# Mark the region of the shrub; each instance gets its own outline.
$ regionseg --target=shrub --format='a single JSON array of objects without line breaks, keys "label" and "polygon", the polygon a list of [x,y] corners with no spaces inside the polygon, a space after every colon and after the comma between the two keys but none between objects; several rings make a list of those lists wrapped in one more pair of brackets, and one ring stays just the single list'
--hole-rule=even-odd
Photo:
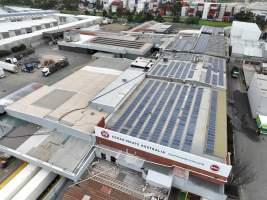
[{"label": "shrub", "polygon": [[10,55],[12,53],[10,51],[6,50],[0,50],[0,57],[4,57]]},{"label": "shrub", "polygon": [[13,53],[14,53],[25,50],[26,48],[26,47],[24,44],[20,44],[22,45],[12,47],[11,50]]}]

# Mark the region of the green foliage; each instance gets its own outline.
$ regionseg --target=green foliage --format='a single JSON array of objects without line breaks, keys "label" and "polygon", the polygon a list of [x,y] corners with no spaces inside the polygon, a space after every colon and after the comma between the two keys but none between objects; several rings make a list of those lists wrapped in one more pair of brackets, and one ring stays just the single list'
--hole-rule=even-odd
[{"label": "green foliage", "polygon": [[107,17],[108,15],[107,11],[105,10],[103,10],[102,15],[103,17]]},{"label": "green foliage", "polygon": [[158,14],[155,19],[155,20],[159,22],[163,22],[164,21],[163,17],[159,14]]},{"label": "green foliage", "polygon": [[78,1],[76,0],[62,0],[63,8],[67,10],[71,10],[75,11],[78,10]]},{"label": "green foliage", "polygon": [[227,22],[212,21],[204,20],[199,20],[199,25],[211,26],[218,27],[224,27],[231,26],[231,23]]},{"label": "green foliage", "polygon": [[45,9],[51,9],[55,8],[56,4],[54,0],[35,0],[32,6],[36,8]]},{"label": "green foliage", "polygon": [[199,24],[199,18],[194,16],[189,16],[185,21],[186,24]]},{"label": "green foliage", "polygon": [[240,12],[235,15],[235,19],[239,21],[248,22],[255,22],[255,16],[252,12],[248,12],[242,11]]},{"label": "green foliage", "polygon": [[259,26],[261,30],[264,30],[267,24],[264,18],[260,16],[256,16],[256,22],[258,26]]},{"label": "green foliage", "polygon": [[27,47],[23,44],[20,45],[16,46],[15,46],[11,48],[11,51],[14,53],[25,50],[26,48]]},{"label": "green foliage", "polygon": [[7,50],[0,50],[0,58],[3,57],[7,56],[11,54],[11,52]]}]

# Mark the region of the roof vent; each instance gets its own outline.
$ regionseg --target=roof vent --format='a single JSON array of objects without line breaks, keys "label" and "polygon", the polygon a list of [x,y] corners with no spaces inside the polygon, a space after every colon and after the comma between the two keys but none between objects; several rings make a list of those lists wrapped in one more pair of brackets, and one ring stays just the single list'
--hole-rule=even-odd
[{"label": "roof vent", "polygon": [[126,83],[127,81],[128,80],[124,78],[123,80],[122,78],[122,82]]},{"label": "roof vent", "polygon": [[163,62],[168,62],[168,58],[166,57],[164,57],[163,60]]}]

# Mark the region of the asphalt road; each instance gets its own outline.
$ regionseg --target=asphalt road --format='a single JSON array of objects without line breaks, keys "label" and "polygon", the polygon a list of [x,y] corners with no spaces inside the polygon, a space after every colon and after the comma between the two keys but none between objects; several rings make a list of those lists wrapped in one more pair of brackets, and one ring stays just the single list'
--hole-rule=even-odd
[{"label": "asphalt road", "polygon": [[54,73],[47,77],[43,77],[41,73],[41,69],[37,69],[32,73],[21,72],[14,74],[5,71],[6,77],[1,79],[0,80],[0,98],[7,95],[33,82],[38,82],[43,84],[50,85],[62,79],[80,68],[85,65],[90,61],[90,55],[86,54],[74,53],[74,52],[58,50],[57,46],[42,45],[34,50],[36,52],[29,57],[36,56],[41,57],[44,55],[55,55],[64,56],[68,58],[70,65]]},{"label": "asphalt road", "polygon": [[[254,119],[252,119],[251,114],[249,103],[247,95],[243,81],[243,77],[236,79],[231,78],[230,73],[228,73],[228,114],[230,117],[233,125],[234,137],[234,142],[236,159],[237,159],[244,163],[249,163],[248,167],[251,175],[252,181],[248,184],[242,186],[240,192],[240,199],[245,200],[251,200],[258,199],[263,200],[267,199],[267,175],[266,171],[267,163],[267,139],[264,135],[258,136],[256,133],[256,124]],[[231,70],[232,64],[229,71]]]}]

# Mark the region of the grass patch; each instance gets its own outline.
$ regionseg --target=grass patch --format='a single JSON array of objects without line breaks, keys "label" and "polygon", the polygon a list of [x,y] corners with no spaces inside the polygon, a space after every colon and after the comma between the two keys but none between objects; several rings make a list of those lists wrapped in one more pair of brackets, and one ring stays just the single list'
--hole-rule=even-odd
[{"label": "grass patch", "polygon": [[216,27],[224,27],[231,26],[232,24],[228,22],[223,22],[213,21],[203,20],[199,20],[199,25],[213,26]]},{"label": "grass patch", "polygon": [[162,17],[164,21],[165,22],[173,22],[173,17],[171,16],[164,16]]}]

